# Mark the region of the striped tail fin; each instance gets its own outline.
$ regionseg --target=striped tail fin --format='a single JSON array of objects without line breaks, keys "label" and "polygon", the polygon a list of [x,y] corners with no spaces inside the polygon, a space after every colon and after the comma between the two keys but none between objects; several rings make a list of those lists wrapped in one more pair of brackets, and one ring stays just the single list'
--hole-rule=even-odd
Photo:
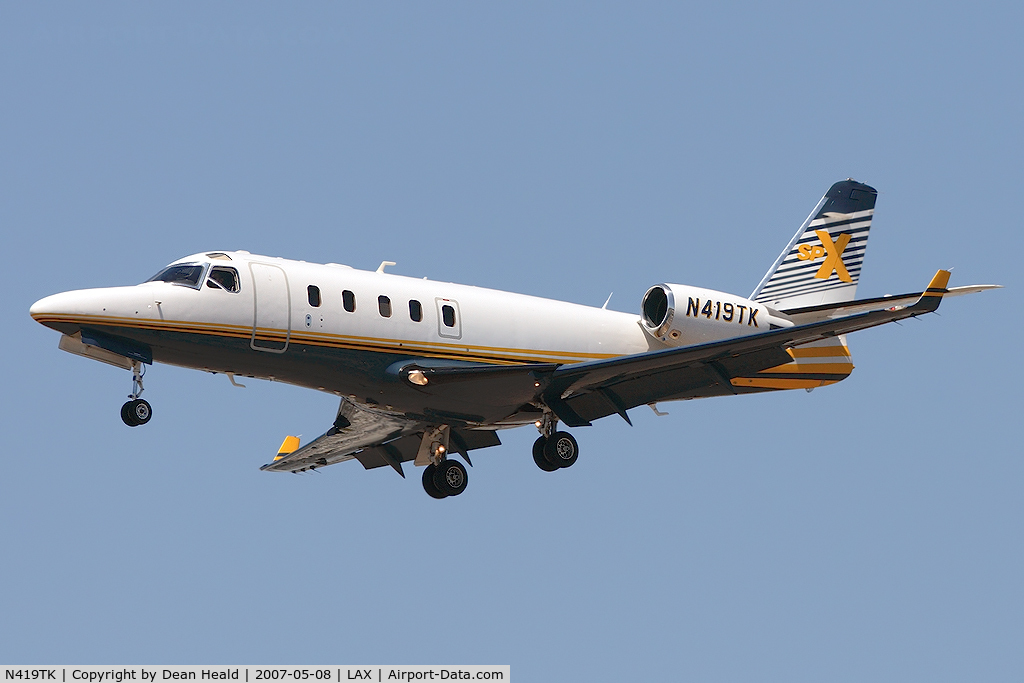
[{"label": "striped tail fin", "polygon": [[819,202],[749,298],[782,311],[789,309],[850,301],[854,299],[863,261],[877,194],[875,188],[849,179],[834,184]]}]

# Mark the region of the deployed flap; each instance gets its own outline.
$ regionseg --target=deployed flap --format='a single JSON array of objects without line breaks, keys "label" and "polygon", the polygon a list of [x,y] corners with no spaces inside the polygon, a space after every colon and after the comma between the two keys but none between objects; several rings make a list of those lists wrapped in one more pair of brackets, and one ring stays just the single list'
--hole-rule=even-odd
[{"label": "deployed flap", "polygon": [[585,426],[592,420],[619,412],[616,408],[626,409],[658,401],[733,393],[736,389],[729,380],[791,361],[786,349],[936,310],[946,290],[950,272],[940,270],[911,306],[888,305],[852,315],[770,331],[762,334],[685,347],[563,366],[554,372],[544,393],[544,401],[569,426]]},{"label": "deployed flap", "polygon": [[[393,456],[399,463],[415,460],[422,438],[420,434],[407,436],[377,447],[366,449],[354,455],[367,470],[388,465],[395,466],[389,461]],[[494,430],[451,430],[450,435],[453,442],[452,452],[462,452],[465,456],[465,451],[500,445],[500,440]]]}]

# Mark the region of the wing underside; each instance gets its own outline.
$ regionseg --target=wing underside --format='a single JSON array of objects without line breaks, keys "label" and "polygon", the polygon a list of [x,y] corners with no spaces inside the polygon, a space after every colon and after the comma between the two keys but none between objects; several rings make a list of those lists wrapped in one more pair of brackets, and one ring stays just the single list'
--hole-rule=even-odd
[{"label": "wing underside", "polygon": [[413,433],[422,427],[421,422],[368,409],[343,398],[333,427],[324,434],[302,447],[285,453],[279,453],[273,462],[263,466],[261,470],[294,472],[317,468],[355,458],[360,451],[390,442]]},{"label": "wing underside", "polygon": [[[383,412],[343,399],[334,426],[324,434],[304,446],[279,453],[272,462],[260,468],[265,471],[294,472],[307,471],[356,458],[367,470],[389,465],[404,476],[402,463],[415,459],[425,432],[431,427],[427,422]],[[451,450],[468,457],[468,451],[497,445],[501,443],[494,430],[452,429],[449,434]]]}]

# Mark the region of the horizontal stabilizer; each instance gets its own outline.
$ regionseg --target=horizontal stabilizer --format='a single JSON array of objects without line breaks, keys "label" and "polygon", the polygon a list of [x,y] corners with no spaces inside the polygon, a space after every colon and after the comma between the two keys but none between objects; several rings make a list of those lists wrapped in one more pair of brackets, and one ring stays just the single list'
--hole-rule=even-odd
[{"label": "horizontal stabilizer", "polygon": [[[905,294],[887,296],[852,301],[847,303],[829,304],[799,308],[784,309],[780,312],[799,325],[830,319],[835,319],[877,310],[898,310],[916,303],[927,292],[913,292]],[[943,298],[1002,288],[1002,285],[971,285],[944,290]],[[940,271],[940,273],[947,273],[950,271]],[[944,281],[948,282],[948,274]]]},{"label": "horizontal stabilizer", "polygon": [[948,289],[945,297],[952,297],[989,290],[1003,288],[1003,285],[973,285],[971,286],[967,286],[952,288]]}]

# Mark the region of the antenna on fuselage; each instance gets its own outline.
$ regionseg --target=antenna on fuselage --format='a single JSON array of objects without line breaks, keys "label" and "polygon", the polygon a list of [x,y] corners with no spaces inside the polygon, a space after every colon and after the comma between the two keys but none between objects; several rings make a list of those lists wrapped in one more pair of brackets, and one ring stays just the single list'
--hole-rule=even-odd
[{"label": "antenna on fuselage", "polygon": [[385,266],[392,266],[397,265],[396,262],[388,261],[382,261],[376,270],[377,273],[384,273]]},{"label": "antenna on fuselage", "polygon": [[611,299],[614,292],[611,292],[602,307],[602,310],[606,310],[608,305],[609,304]]}]

